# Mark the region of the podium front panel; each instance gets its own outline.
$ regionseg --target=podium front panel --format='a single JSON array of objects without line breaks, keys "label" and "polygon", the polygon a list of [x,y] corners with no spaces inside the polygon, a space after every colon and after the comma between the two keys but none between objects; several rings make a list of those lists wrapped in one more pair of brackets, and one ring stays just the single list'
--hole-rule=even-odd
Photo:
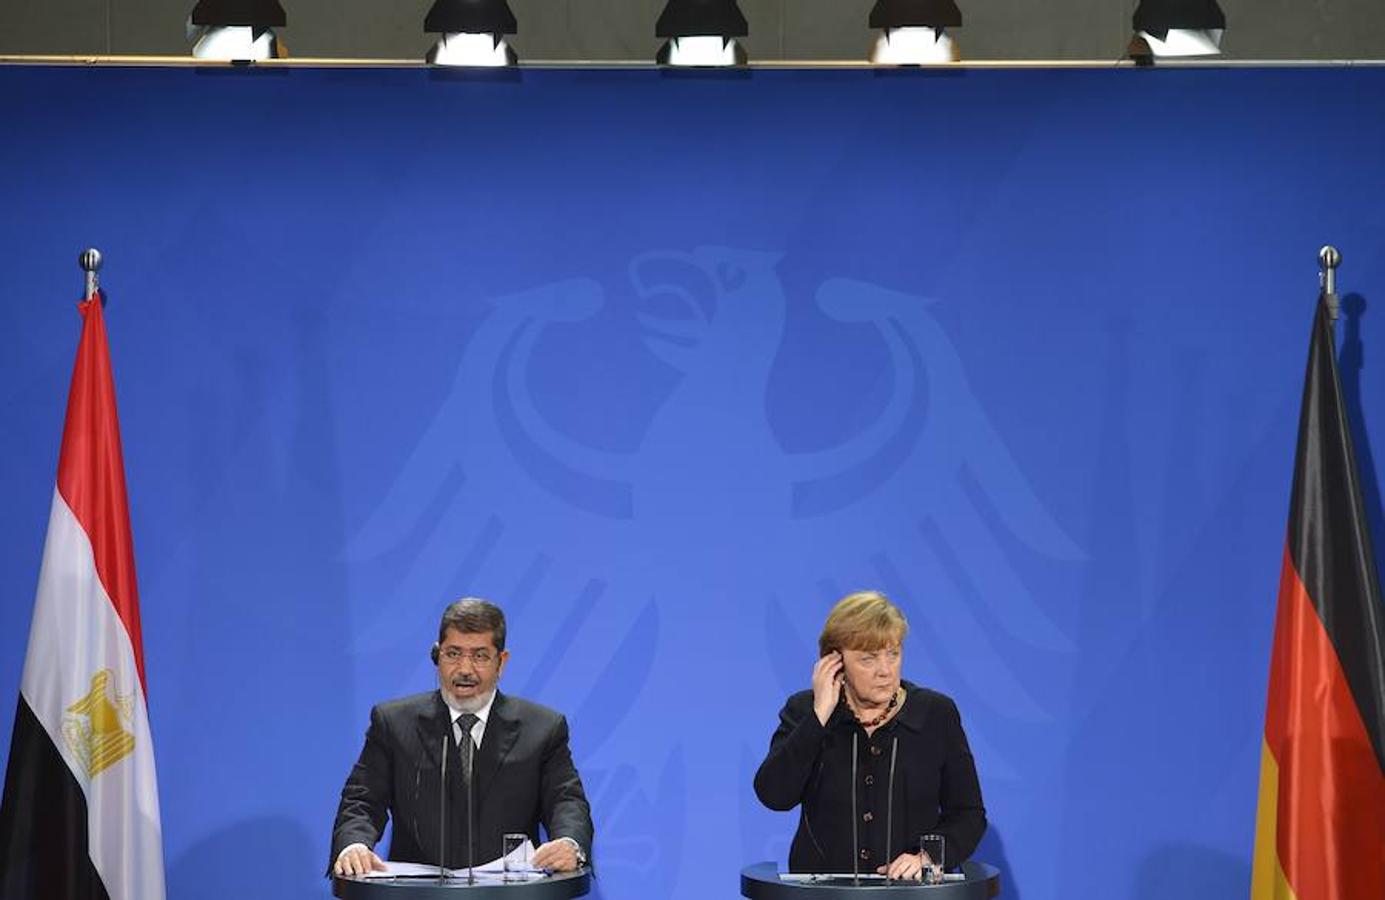
[{"label": "podium front panel", "polygon": [[913,881],[862,880],[860,885],[820,882],[782,881],[776,863],[764,862],[747,866],[741,872],[741,894],[749,900],[868,900],[885,900],[885,894],[892,900],[989,900],[1000,893],[999,871],[993,866],[969,860],[961,865],[964,880],[929,885]]},{"label": "podium front panel", "polygon": [[591,869],[583,869],[576,872],[556,875],[536,881],[508,882],[491,881],[470,883],[463,877],[441,881],[423,878],[377,878],[371,879],[333,878],[333,895],[344,900],[435,900],[440,897],[449,900],[567,900],[587,894],[590,889]]}]

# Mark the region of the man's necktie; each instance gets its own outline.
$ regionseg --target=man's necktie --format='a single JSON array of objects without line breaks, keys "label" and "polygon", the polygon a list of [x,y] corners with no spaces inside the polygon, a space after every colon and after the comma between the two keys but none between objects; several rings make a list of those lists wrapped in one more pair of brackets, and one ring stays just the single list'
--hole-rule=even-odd
[{"label": "man's necktie", "polygon": [[458,717],[456,724],[458,729],[457,737],[461,763],[461,769],[462,783],[470,788],[475,744],[472,738],[472,728],[479,720],[477,716],[468,712]]}]

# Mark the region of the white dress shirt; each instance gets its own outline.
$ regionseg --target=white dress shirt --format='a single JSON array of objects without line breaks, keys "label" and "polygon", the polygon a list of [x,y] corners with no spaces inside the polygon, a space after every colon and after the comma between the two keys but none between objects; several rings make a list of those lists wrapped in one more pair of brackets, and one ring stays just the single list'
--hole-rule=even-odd
[{"label": "white dress shirt", "polygon": [[[479,748],[483,739],[488,718],[494,703],[496,692],[492,691],[485,701],[482,707],[472,713],[479,720],[472,725],[471,736],[474,748]],[[465,712],[448,703],[448,699],[444,693],[443,698],[448,707],[454,739],[460,744],[461,735],[458,720]]]}]

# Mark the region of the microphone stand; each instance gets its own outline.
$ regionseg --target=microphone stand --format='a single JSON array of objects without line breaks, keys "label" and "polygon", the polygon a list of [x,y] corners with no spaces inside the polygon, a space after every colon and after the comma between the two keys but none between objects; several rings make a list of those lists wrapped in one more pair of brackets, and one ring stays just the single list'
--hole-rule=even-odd
[{"label": "microphone stand", "polygon": [[443,883],[447,878],[445,865],[447,798],[447,781],[448,737],[446,734],[442,737],[441,750],[440,805],[440,848],[438,868],[438,880]]},{"label": "microphone stand", "polygon": [[892,737],[892,742],[887,793],[887,822],[885,847],[886,851],[884,865],[888,868],[892,863],[892,823],[893,787],[895,778],[898,736],[897,734]]},{"label": "microphone stand", "polygon": [[853,886],[859,886],[859,850],[857,804],[858,745],[857,734],[853,723],[853,733],[851,767],[851,803],[852,843],[851,854],[853,862]]},{"label": "microphone stand", "polygon": [[475,840],[475,832],[476,826],[474,806],[474,759],[475,745],[469,732],[462,736],[467,745],[467,752],[470,763],[467,767],[467,826],[468,848],[468,885],[475,884],[474,872]]}]

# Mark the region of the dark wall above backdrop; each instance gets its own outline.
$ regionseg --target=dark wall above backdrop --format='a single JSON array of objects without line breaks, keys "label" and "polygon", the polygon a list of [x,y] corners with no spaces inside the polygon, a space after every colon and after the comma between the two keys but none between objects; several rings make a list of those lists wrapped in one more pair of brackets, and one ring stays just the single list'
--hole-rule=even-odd
[{"label": "dark wall above backdrop", "polygon": [[[184,55],[189,50],[184,25],[195,0],[0,0],[0,54]],[[1115,59],[1122,56],[1130,37],[1134,0],[960,0],[965,25],[956,35],[964,59]],[[1329,0],[1308,3],[1285,0],[1221,0],[1229,24],[1222,49],[1229,59],[1373,59],[1385,56],[1385,17],[1378,0]],[[513,44],[524,59],[651,60],[655,52],[654,24],[664,0],[509,0],[520,24]],[[294,57],[421,58],[430,44],[421,24],[432,0],[284,0],[289,25],[281,36]],[[751,28],[745,44],[751,60],[864,60],[873,36],[866,23],[873,0],[739,0]]]}]

